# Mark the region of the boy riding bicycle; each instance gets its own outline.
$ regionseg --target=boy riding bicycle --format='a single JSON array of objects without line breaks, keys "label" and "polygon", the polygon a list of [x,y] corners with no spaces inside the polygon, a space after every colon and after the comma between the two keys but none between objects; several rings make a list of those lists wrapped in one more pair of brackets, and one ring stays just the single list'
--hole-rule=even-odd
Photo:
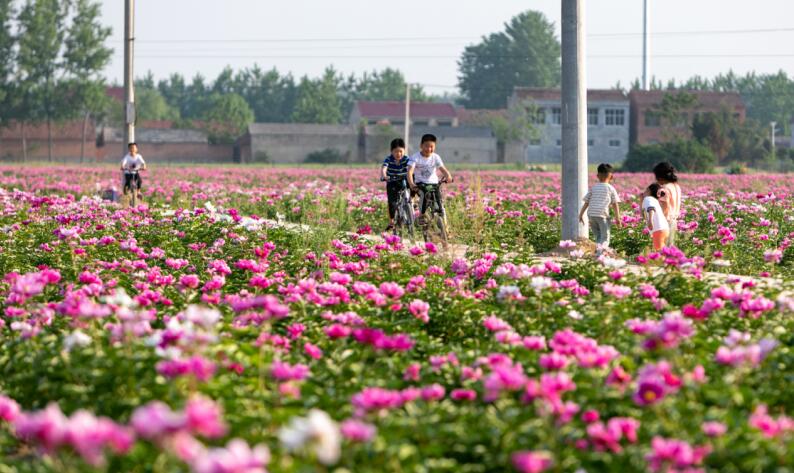
[{"label": "boy riding bicycle", "polygon": [[440,190],[438,171],[439,169],[444,176],[444,180],[449,183],[453,182],[452,175],[444,165],[440,156],[435,153],[437,138],[431,134],[424,134],[421,139],[420,151],[411,156],[408,165],[408,183],[412,190],[419,191],[420,201],[420,217],[422,220],[427,209],[426,201],[426,197],[429,193],[433,193],[437,201],[443,210],[442,196]]},{"label": "boy riding bicycle", "polygon": [[142,181],[140,174],[136,171],[142,170],[146,170],[146,163],[140,154],[138,154],[138,148],[136,143],[129,143],[128,148],[129,152],[124,157],[121,163],[121,170],[124,174],[123,192],[126,196],[128,188],[136,193],[138,199],[140,199],[140,192]]},{"label": "boy riding bicycle", "polygon": [[407,183],[406,178],[408,171],[408,166],[409,158],[405,154],[406,148],[404,140],[400,138],[396,138],[390,143],[391,154],[384,159],[381,171],[381,181],[387,181],[387,191],[389,223],[385,231],[390,231],[394,229],[394,219],[401,192],[407,192]]}]

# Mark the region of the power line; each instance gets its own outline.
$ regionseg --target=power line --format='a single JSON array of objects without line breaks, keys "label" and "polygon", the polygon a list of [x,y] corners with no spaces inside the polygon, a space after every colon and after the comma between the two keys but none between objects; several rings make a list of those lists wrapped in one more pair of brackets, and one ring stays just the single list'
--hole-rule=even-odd
[{"label": "power line", "polygon": [[[155,55],[139,54],[135,57],[154,59],[177,59],[181,58],[188,59],[459,59],[459,55],[327,55],[289,55],[285,54],[279,55],[266,54],[256,55],[206,54],[173,54]],[[674,59],[679,58],[716,59],[727,58],[783,58],[794,57],[794,54],[740,53],[729,53],[727,54],[655,54],[654,58]],[[642,56],[637,54],[595,54],[586,56],[591,59],[601,59],[618,58],[635,59]],[[513,59],[529,58],[528,56],[512,55],[475,55],[480,58]]]},{"label": "power line", "polygon": [[[358,42],[362,41],[373,42],[431,41],[446,40],[470,41],[483,39],[482,37],[462,36],[427,36],[423,37],[358,37],[340,38],[336,37],[300,38],[264,38],[226,39],[216,38],[136,39],[136,44],[153,43],[161,44],[166,43],[302,43],[321,42],[325,43],[332,42]],[[731,29],[719,30],[693,30],[658,32],[652,32],[651,36],[675,36],[748,34],[794,32],[794,27],[779,27],[777,28]],[[615,38],[620,37],[643,36],[641,32],[629,32],[625,33],[599,33],[587,34],[588,38]],[[123,39],[113,39],[112,42],[123,42]]]}]

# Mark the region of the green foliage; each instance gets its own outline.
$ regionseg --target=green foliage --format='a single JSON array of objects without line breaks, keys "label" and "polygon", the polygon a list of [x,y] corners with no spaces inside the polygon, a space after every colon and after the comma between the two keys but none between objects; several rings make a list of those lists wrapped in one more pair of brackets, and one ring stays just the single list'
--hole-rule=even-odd
[{"label": "green foliage", "polygon": [[302,78],[298,87],[296,105],[291,117],[294,122],[303,123],[337,124],[343,120],[340,104],[340,99],[337,93],[341,80],[333,68],[328,67],[325,71],[323,77],[319,79]]},{"label": "green foliage", "polygon": [[323,150],[310,153],[306,156],[304,162],[307,163],[325,164],[344,163],[349,162],[349,153],[343,153],[336,149],[328,148]]},{"label": "green foliage", "polygon": [[461,103],[470,108],[504,108],[508,97],[516,86],[553,87],[560,84],[560,44],[555,35],[554,26],[542,13],[535,11],[527,11],[512,18],[505,26],[504,31],[490,34],[478,44],[466,47],[459,61],[459,86],[464,98]]},{"label": "green foliage", "polygon": [[221,94],[216,92],[209,97],[206,110],[202,118],[211,143],[233,143],[235,139],[243,133],[248,125],[254,121],[254,115],[244,98],[234,93]]},{"label": "green foliage", "polygon": [[716,162],[715,156],[708,147],[697,141],[677,139],[676,140],[659,144],[641,145],[635,145],[630,151],[621,168],[623,172],[651,172],[655,164],[664,161],[670,161],[679,172],[694,173],[705,173],[712,172]]},{"label": "green foliage", "polygon": [[11,109],[10,105],[8,101],[11,97],[8,91],[11,84],[11,75],[14,69],[14,51],[15,39],[11,29],[11,25],[14,15],[13,0],[0,0],[0,127],[9,118]]},{"label": "green foliage", "polygon": [[[159,92],[154,89],[140,88],[136,90],[135,98],[136,110],[136,120],[139,122],[145,120],[177,120],[180,118],[178,110],[170,106]],[[118,104],[118,116],[123,118],[123,105]]]}]

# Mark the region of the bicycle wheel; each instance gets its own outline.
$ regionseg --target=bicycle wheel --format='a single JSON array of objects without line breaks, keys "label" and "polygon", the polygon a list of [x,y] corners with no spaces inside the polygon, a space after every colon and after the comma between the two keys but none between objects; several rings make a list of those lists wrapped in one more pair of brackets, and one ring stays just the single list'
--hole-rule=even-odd
[{"label": "bicycle wheel", "polygon": [[442,215],[438,213],[434,213],[434,222],[439,235],[439,237],[444,247],[446,247],[448,243],[448,237],[446,229],[446,225],[444,219]]},{"label": "bicycle wheel", "polygon": [[134,185],[130,190],[131,194],[130,199],[130,206],[134,208],[137,207],[137,189],[134,188]]}]

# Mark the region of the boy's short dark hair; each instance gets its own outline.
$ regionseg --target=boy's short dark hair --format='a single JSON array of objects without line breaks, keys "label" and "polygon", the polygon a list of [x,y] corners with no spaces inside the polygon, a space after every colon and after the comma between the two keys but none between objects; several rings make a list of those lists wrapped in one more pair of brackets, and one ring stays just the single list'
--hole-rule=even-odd
[{"label": "boy's short dark hair", "polygon": [[597,171],[598,175],[602,176],[606,176],[612,173],[613,173],[613,168],[610,164],[606,163],[602,163],[597,167]]},{"label": "boy's short dark hair", "polygon": [[407,148],[406,147],[404,139],[400,138],[396,138],[391,141],[390,148],[390,150],[394,150],[394,149],[399,147],[403,148]]},{"label": "boy's short dark hair", "polygon": [[131,142],[128,144],[128,148],[129,148],[134,145],[137,146],[137,143],[133,142]]},{"label": "boy's short dark hair", "polygon": [[431,134],[424,134],[421,139],[422,144],[429,141],[432,142],[436,143],[437,139],[435,135]]}]

